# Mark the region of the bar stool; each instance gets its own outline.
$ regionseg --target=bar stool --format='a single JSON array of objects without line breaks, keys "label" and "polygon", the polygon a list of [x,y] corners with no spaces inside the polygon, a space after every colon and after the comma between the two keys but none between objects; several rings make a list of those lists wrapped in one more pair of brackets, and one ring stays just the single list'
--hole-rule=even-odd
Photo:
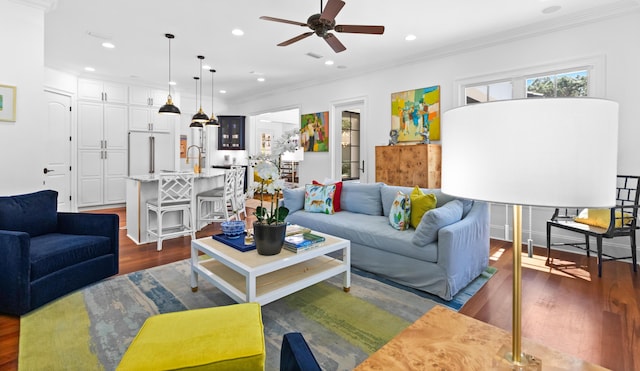
[{"label": "bar stool", "polygon": [[246,168],[243,166],[235,165],[230,168],[235,171],[235,180],[234,203],[235,201],[234,210],[238,218],[238,220],[242,220],[240,214],[244,214],[244,218],[247,219],[246,206],[246,200],[247,196],[245,192],[244,193]]},{"label": "bar stool", "polygon": [[225,170],[224,179],[224,186],[216,188],[200,193],[196,196],[197,208],[196,216],[197,216],[196,224],[199,229],[203,222],[206,224],[213,222],[218,222],[227,221],[236,218],[234,211],[235,179],[235,170]]},{"label": "bar stool", "polygon": [[[193,177],[191,173],[168,173],[159,175],[158,188],[158,198],[154,199],[148,200],[146,204],[147,210],[147,219],[146,223],[148,236],[157,238],[157,251],[162,251],[162,241],[165,239],[187,235],[191,235],[191,239],[195,239],[195,230],[192,221],[192,212],[191,207],[193,191]],[[164,227],[164,220],[165,214],[170,212],[179,214],[179,222],[176,226]],[[156,214],[157,226],[152,230],[150,221],[152,212]]]}]

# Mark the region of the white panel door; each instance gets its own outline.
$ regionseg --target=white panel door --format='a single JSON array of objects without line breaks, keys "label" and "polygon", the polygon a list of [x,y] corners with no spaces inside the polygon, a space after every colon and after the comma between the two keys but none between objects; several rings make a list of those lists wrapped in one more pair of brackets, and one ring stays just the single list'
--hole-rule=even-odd
[{"label": "white panel door", "polygon": [[44,184],[47,189],[51,189],[58,192],[58,211],[71,211],[71,172],[70,168],[71,158],[71,113],[70,109],[71,103],[71,97],[51,92],[45,91],[47,106],[47,131],[45,151],[47,162],[44,172]]}]

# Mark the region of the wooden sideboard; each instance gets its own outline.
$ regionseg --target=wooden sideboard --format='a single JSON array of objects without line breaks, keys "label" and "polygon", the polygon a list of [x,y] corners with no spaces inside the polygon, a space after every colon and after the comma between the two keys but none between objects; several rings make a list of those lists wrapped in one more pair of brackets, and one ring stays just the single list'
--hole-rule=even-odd
[{"label": "wooden sideboard", "polygon": [[389,185],[406,186],[412,187],[416,185],[422,188],[441,188],[441,146],[438,144],[418,144],[414,145],[376,146],[375,158],[376,182],[383,182]]}]

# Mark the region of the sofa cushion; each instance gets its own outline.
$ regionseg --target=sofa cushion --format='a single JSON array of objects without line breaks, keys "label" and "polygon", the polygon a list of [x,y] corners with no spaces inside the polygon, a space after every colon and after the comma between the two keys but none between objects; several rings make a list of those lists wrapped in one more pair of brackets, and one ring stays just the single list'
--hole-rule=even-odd
[{"label": "sofa cushion", "polygon": [[435,208],[437,204],[437,199],[434,193],[424,193],[417,185],[412,191],[410,195],[411,203],[411,216],[410,221],[411,227],[416,228],[420,222],[424,214],[428,211]]},{"label": "sofa cushion", "polygon": [[342,181],[334,180],[327,178],[321,183],[317,181],[312,181],[313,184],[318,184],[322,185],[335,184],[336,188],[334,200],[334,211],[337,212],[341,211],[341,202],[340,204],[341,197],[342,185]]},{"label": "sofa cushion", "polygon": [[408,229],[410,225],[411,213],[411,201],[408,195],[398,191],[397,195],[392,205],[389,217],[389,221],[391,226],[395,229],[400,230],[404,230]]},{"label": "sofa cushion", "polygon": [[32,237],[34,237],[57,231],[57,200],[58,192],[51,190],[45,190],[27,194],[4,197],[0,197],[0,230],[22,231],[27,233]]},{"label": "sofa cushion", "polygon": [[325,185],[319,185],[309,184],[305,186],[305,191],[304,210],[308,212],[330,214],[334,214],[333,201],[335,194],[336,186],[335,184]]},{"label": "sofa cushion", "polygon": [[[380,190],[382,186],[382,183],[369,183],[343,182],[341,198],[341,206],[342,210],[357,213],[369,215],[382,215],[382,204]],[[395,193],[392,197],[395,198]]]},{"label": "sofa cushion", "polygon": [[301,210],[287,216],[286,222],[303,226],[349,240],[354,244],[362,245],[419,260],[436,263],[438,256],[438,244],[434,243],[424,247],[418,247],[412,243],[412,238],[415,232],[411,230],[403,231],[395,230],[390,226],[388,217],[363,214],[343,211],[330,215],[306,212]]},{"label": "sofa cushion", "polygon": [[430,210],[426,212],[416,230],[412,240],[413,243],[418,246],[425,246],[437,240],[439,229],[443,227],[454,223],[458,221],[462,218],[463,204],[461,200],[452,200],[441,207]]},{"label": "sofa cushion", "polygon": [[289,189],[287,188],[283,189],[283,194],[284,206],[288,209],[290,213],[300,210],[304,208],[305,194],[305,187],[300,187],[298,188]]},{"label": "sofa cushion", "polygon": [[112,253],[110,239],[103,236],[76,235],[52,233],[32,238],[31,241],[31,280],[33,281],[64,268],[70,266],[99,257]]}]

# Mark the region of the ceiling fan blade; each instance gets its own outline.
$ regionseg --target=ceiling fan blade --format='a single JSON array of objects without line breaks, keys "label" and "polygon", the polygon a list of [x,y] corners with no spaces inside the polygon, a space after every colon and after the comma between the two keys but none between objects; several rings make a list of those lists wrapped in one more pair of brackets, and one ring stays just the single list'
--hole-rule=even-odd
[{"label": "ceiling fan blade", "polygon": [[335,35],[328,33],[323,37],[325,40],[334,51],[334,52],[338,53],[343,51],[347,49],[346,48],[338,39]]},{"label": "ceiling fan blade", "polygon": [[306,32],[308,33],[304,33],[293,38],[277,44],[277,46],[285,46],[289,45],[293,43],[301,40],[312,35],[315,32]]},{"label": "ceiling fan blade", "polygon": [[336,16],[340,11],[345,4],[345,2],[341,0],[329,0],[326,5],[320,16],[320,19],[331,21],[334,21]]},{"label": "ceiling fan blade", "polygon": [[350,33],[373,34],[384,34],[385,26],[379,26],[357,25],[336,25],[334,29],[337,32]]},{"label": "ceiling fan blade", "polygon": [[261,16],[260,19],[264,20],[277,22],[290,24],[307,27],[307,24],[305,23],[278,18],[271,17],[267,16]]}]

